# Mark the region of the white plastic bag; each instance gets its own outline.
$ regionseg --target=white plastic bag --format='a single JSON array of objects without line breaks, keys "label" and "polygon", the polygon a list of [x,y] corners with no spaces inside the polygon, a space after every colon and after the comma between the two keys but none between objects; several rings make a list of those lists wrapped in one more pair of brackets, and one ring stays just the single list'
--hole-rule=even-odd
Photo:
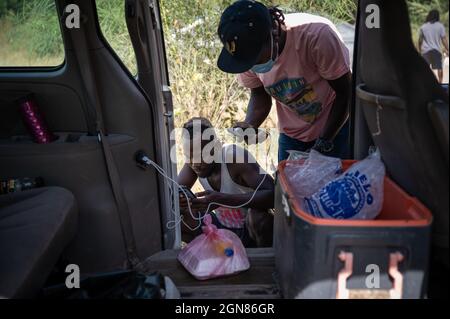
[{"label": "white plastic bag", "polygon": [[309,154],[301,152],[290,153],[290,157],[301,160],[298,162],[287,162],[285,169],[286,176],[291,185],[294,185],[294,195],[300,199],[311,196],[318,191],[329,182],[339,176],[342,172],[341,160],[337,158],[325,156],[315,150],[311,150]]},{"label": "white plastic bag", "polygon": [[309,152],[305,152],[294,150],[288,150],[287,152],[289,155],[287,159],[288,161],[299,160],[304,160],[308,158],[310,154]]},{"label": "white plastic bag", "polygon": [[382,209],[383,203],[385,168],[378,150],[363,160],[352,165],[346,172],[336,179],[331,181],[317,192],[311,196],[305,198],[303,204],[306,211],[316,217],[342,219],[375,219]]}]

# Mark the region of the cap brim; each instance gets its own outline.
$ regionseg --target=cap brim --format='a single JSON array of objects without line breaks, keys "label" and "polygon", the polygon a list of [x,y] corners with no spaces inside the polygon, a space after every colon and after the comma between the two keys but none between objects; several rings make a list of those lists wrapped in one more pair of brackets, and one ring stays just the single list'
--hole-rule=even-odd
[{"label": "cap brim", "polygon": [[233,56],[224,48],[223,48],[218,59],[217,66],[224,72],[228,73],[237,74],[245,72],[251,69],[257,62],[258,56],[256,58],[247,60],[237,59]]}]

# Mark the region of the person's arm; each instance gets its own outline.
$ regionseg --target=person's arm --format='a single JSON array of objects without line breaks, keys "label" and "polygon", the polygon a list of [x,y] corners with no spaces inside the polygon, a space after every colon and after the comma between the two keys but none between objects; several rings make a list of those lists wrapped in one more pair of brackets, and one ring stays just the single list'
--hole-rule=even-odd
[{"label": "person's arm", "polygon": [[349,112],[349,105],[351,93],[351,71],[336,79],[334,80],[328,80],[328,82],[335,92],[336,96],[333,104],[331,108],[329,116],[324,128],[320,137],[325,140],[333,140],[342,127],[345,123],[348,118]]},{"label": "person's arm", "polygon": [[[266,210],[274,207],[274,180],[270,175],[261,174],[261,167],[254,161],[249,162],[248,158],[252,158],[246,150],[243,151],[246,159],[246,163],[236,163],[228,164],[228,169],[233,180],[238,184],[255,190],[262,183],[257,192],[251,192],[243,194],[229,194],[212,191],[207,191],[196,194],[199,198],[192,200],[196,205],[200,205],[205,211],[209,203],[213,202],[231,206],[239,206],[245,203],[250,202],[244,207]],[[217,208],[219,205],[211,205],[210,210]],[[234,153],[236,148],[233,149]]]},{"label": "person's arm", "polygon": [[351,92],[351,75],[349,51],[336,33],[327,25],[323,25],[318,32],[311,34],[310,45],[310,53],[319,75],[328,82],[331,87],[335,92],[335,99],[331,107],[328,118],[313,148],[321,152],[327,151],[331,143],[348,118],[349,107],[349,103]]},{"label": "person's arm", "polygon": [[[188,203],[188,199],[184,196],[180,194],[179,199],[179,203],[180,213],[183,217],[183,222],[181,225],[181,229],[184,236],[191,239],[191,231],[185,224],[189,225],[190,228],[193,229],[199,226],[199,221],[193,219],[189,211]],[[198,177],[188,164],[184,164],[184,165],[177,178],[177,183],[186,187],[191,188],[195,183]],[[192,200],[190,200],[191,204],[191,210],[194,215],[198,212],[192,203]]]},{"label": "person's arm", "polygon": [[449,46],[447,36],[443,36],[445,37],[442,37],[442,43],[443,43],[446,55],[449,55]]},{"label": "person's arm", "polygon": [[424,38],[423,39],[423,34],[421,30],[419,32],[418,47],[419,54],[421,51],[421,50]]},{"label": "person's arm", "polygon": [[[177,183],[180,185],[185,186],[190,189],[191,188],[192,188],[198,178],[196,174],[189,165],[185,164],[184,165],[177,178]],[[188,202],[187,204],[188,199],[184,196],[180,194],[179,199],[180,212],[184,213],[188,212]],[[193,209],[192,205],[190,209]]]},{"label": "person's arm", "polygon": [[251,93],[246,116],[244,123],[248,124],[248,126],[239,126],[243,122],[236,123],[235,127],[240,127],[244,129],[249,127],[258,128],[265,120],[269,114],[271,109],[272,103],[271,97],[265,90],[263,86],[259,86],[261,87],[251,89]]},{"label": "person's arm", "polygon": [[189,188],[193,188],[192,187],[195,183],[197,179],[197,177],[196,173],[192,170],[190,166],[186,164],[185,163],[182,169],[177,177],[177,183],[181,185],[183,185]]}]

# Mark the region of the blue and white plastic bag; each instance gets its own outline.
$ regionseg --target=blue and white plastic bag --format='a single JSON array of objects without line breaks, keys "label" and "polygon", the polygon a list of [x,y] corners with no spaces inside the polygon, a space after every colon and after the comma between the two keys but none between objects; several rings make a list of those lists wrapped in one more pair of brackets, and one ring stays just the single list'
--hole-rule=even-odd
[{"label": "blue and white plastic bag", "polygon": [[365,159],[352,165],[347,171],[337,178],[329,182],[317,192],[310,196],[304,198],[303,203],[304,209],[313,216],[321,218],[348,219],[375,219],[382,209],[383,203],[385,168],[380,155],[379,151],[375,151]]}]

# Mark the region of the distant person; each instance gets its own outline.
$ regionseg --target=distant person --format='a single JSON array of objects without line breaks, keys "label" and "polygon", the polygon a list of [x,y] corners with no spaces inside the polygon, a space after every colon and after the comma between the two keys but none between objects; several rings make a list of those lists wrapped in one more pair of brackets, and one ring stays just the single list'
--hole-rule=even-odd
[{"label": "distant person", "polygon": [[317,16],[300,13],[284,15],[282,11],[275,7],[268,7],[256,1],[242,0],[233,3],[223,12],[218,29],[218,34],[224,47],[218,60],[218,68],[227,73],[238,74],[239,83],[250,90],[250,97],[245,121],[236,123],[235,126],[243,129],[252,128],[257,129],[265,120],[270,112],[273,98],[276,102],[279,129],[280,131],[278,160],[285,160],[288,156],[288,150],[308,151],[312,148],[324,154],[345,158],[349,156],[348,139],[348,126],[349,104],[351,93],[351,76],[349,52],[340,38],[335,26],[328,20]]},{"label": "distant person", "polygon": [[[178,183],[190,189],[198,179],[205,191],[196,194],[197,198],[191,200],[191,209],[197,219],[207,213],[211,214],[213,222],[219,229],[227,229],[238,235],[245,247],[267,247],[272,246],[273,229],[273,214],[271,210],[274,206],[274,181],[270,175],[265,175],[253,156],[244,149],[236,145],[230,144],[223,145],[217,137],[211,124],[206,118],[193,118],[184,124],[183,151],[187,160],[177,178]],[[194,231],[190,230],[186,225],[182,225],[183,240],[188,241],[200,233],[199,222],[191,216],[186,198],[181,194],[180,199],[180,209],[184,222],[188,224],[190,228],[199,228]],[[233,208],[217,205],[211,205],[210,210],[206,212],[211,201],[229,206],[240,206],[248,202],[243,208]],[[254,193],[259,184],[259,189]]]},{"label": "distant person", "polygon": [[440,21],[440,15],[438,10],[431,10],[427,16],[425,24],[422,25],[419,32],[419,48],[422,55],[435,73],[437,72],[439,83],[443,83],[443,58],[441,44],[442,44],[444,52],[448,57],[449,51],[449,46],[444,25]]}]

